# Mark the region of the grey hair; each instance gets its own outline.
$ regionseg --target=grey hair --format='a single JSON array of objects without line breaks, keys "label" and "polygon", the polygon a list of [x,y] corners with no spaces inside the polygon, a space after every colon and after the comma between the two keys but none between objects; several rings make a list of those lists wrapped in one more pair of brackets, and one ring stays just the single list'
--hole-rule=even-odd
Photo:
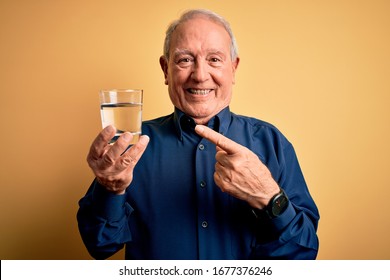
[{"label": "grey hair", "polygon": [[238,57],[238,49],[237,44],[229,23],[221,16],[212,11],[204,9],[192,9],[194,10],[189,10],[182,14],[180,18],[174,21],[168,26],[164,42],[163,52],[165,59],[169,60],[170,43],[172,34],[177,27],[177,26],[186,21],[194,18],[197,16],[203,16],[220,25],[224,27],[224,28],[228,33],[231,39],[231,45],[230,49],[231,55],[231,59],[234,60]]}]

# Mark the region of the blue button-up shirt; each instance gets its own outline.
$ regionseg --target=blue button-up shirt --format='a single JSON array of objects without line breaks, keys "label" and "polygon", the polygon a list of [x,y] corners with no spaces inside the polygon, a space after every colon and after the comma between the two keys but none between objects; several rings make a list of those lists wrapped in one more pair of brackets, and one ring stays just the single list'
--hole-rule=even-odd
[{"label": "blue button-up shirt", "polygon": [[249,204],[222,192],[213,180],[216,148],[214,144],[196,134],[193,129],[195,124],[193,120],[177,109],[171,115],[143,122],[142,132],[150,137],[149,145],[135,168],[133,180],[124,195],[110,194],[94,180],[85,197],[79,201],[78,223],[81,235],[86,246],[92,256],[99,259],[106,258],[121,249],[126,244],[126,259],[315,259],[318,248],[317,227],[319,216],[318,210],[308,190],[292,145],[274,126],[259,120],[231,113],[228,107],[214,117],[207,125],[220,133],[253,151],[269,169],[274,179],[289,197],[288,207],[281,216],[273,219],[260,219],[254,215]]}]

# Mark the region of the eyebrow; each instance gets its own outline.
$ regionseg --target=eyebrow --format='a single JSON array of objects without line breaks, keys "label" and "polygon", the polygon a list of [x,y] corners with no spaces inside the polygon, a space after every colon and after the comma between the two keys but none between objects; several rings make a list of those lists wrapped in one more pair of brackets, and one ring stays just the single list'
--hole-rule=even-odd
[{"label": "eyebrow", "polygon": [[192,54],[192,52],[190,50],[186,49],[176,49],[177,50],[174,50],[172,55],[174,56],[172,57],[180,56],[178,55]]},{"label": "eyebrow", "polygon": [[[193,52],[187,49],[177,49],[173,51],[173,57],[176,57],[180,55],[192,55],[193,57]],[[226,57],[226,55],[221,51],[217,49],[206,49],[207,55],[214,54],[221,55],[219,56]]]}]

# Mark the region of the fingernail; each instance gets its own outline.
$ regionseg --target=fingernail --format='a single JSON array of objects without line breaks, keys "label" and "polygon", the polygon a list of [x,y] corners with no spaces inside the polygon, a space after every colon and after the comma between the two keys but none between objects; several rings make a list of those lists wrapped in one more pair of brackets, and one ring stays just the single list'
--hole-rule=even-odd
[{"label": "fingernail", "polygon": [[145,135],[142,135],[139,140],[139,142],[140,142],[145,145],[149,142],[150,139],[149,136]]},{"label": "fingernail", "polygon": [[195,130],[197,132],[203,133],[202,132],[204,131],[204,127],[200,125],[196,125]]},{"label": "fingernail", "polygon": [[122,138],[126,141],[129,141],[131,137],[131,134],[127,132],[122,134]]},{"label": "fingernail", "polygon": [[115,129],[112,125],[109,125],[105,128],[108,133],[112,133]]}]

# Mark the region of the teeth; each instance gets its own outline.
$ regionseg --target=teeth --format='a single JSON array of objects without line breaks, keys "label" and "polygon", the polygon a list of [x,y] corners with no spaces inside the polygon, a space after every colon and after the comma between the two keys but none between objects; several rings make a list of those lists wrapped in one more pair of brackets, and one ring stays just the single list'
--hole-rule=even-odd
[{"label": "teeth", "polygon": [[201,95],[205,95],[209,93],[210,91],[209,89],[205,90],[199,90],[193,89],[189,89],[189,93],[190,92],[193,94]]}]

